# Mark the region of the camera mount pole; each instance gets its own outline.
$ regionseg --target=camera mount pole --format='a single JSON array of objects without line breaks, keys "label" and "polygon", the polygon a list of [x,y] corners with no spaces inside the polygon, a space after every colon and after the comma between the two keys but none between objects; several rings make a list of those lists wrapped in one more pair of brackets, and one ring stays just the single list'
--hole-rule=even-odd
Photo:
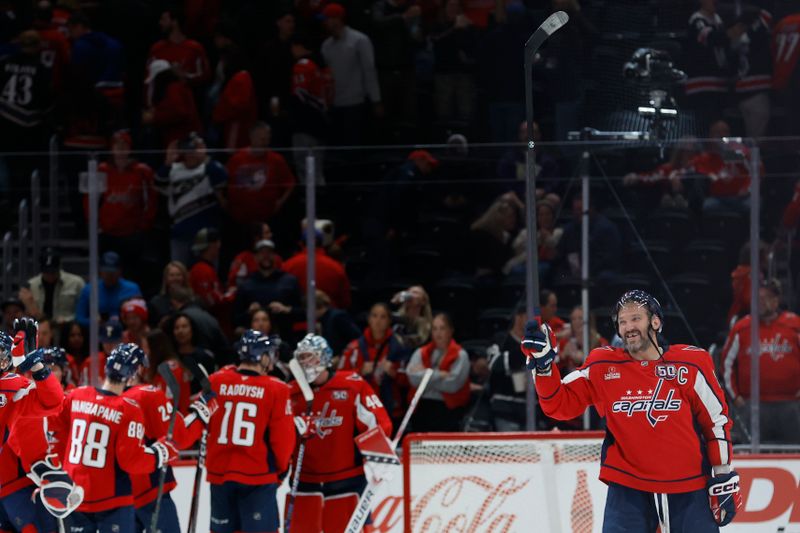
[{"label": "camera mount pole", "polygon": [[[535,159],[533,129],[533,101],[532,68],[535,55],[546,39],[565,24],[570,19],[564,11],[557,11],[548,17],[531,36],[525,44],[524,56],[527,140],[526,161],[526,219],[527,237],[526,264],[527,268],[526,301],[527,317],[532,319],[540,314],[539,295],[539,277],[536,214]],[[526,430],[531,431],[536,430],[535,392],[532,380],[527,380],[526,401]]]}]

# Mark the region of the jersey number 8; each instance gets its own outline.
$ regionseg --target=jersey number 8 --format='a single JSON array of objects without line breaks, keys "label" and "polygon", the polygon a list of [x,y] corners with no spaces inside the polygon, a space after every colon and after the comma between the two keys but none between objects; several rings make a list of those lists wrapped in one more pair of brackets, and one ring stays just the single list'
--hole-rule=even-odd
[{"label": "jersey number 8", "polygon": [[[221,423],[220,432],[218,440],[218,444],[226,445],[230,442],[235,445],[242,446],[252,446],[254,442],[256,429],[255,424],[252,420],[256,418],[258,409],[257,405],[250,403],[228,401],[224,403],[224,414]],[[233,424],[230,423],[231,416],[233,413]],[[231,434],[229,439],[229,426]],[[245,417],[251,419],[246,421]]]},{"label": "jersey number 8", "polygon": [[87,421],[80,419],[73,420],[70,451],[68,459],[71,464],[82,464],[88,467],[103,468],[106,462],[107,448],[109,441],[110,433],[110,429],[107,425],[94,422],[89,423],[87,428]]}]

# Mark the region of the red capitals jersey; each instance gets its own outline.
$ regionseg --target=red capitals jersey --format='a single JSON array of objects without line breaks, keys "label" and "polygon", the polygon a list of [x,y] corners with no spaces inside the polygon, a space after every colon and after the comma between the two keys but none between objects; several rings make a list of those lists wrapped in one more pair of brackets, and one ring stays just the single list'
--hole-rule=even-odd
[{"label": "red capitals jersey", "polygon": [[[244,250],[234,257],[230,267],[227,279],[227,284],[228,288],[236,287],[240,281],[250,276],[249,275],[258,270],[258,266],[254,254],[251,250]],[[277,253],[273,253],[273,262],[275,269],[282,270],[283,260]]]},{"label": "red capitals jersey", "polygon": [[[759,321],[760,345],[759,367],[760,371],[760,401],[794,401],[800,392],[800,317],[790,312],[783,312],[772,322]],[[722,358],[723,376],[725,387],[733,398],[741,396],[747,399],[750,395],[750,358],[752,342],[751,337],[751,322],[749,314],[738,321],[731,330],[723,350]]]},{"label": "red capitals jersey", "polygon": [[30,470],[32,464],[45,458],[49,449],[47,438],[47,418],[17,418],[12,427],[8,438],[0,450],[0,499],[34,483],[27,475]]},{"label": "red capitals jersey", "polygon": [[[128,389],[123,393],[123,397],[133,399],[141,408],[144,418],[144,433],[146,441],[149,445],[167,434],[171,414],[173,410],[172,404],[162,390],[152,385],[138,385]],[[157,496],[160,471],[158,469],[149,474],[136,474],[131,476],[135,507],[139,508],[155,500]],[[173,432],[173,441],[179,442],[184,438],[185,430],[183,416],[177,415]],[[173,474],[172,467],[168,465],[164,487],[164,493],[171,491],[177,484]]]},{"label": "red capitals jersey", "polygon": [[42,418],[58,413],[64,397],[64,393],[60,384],[54,374],[50,374],[46,379],[36,382],[15,373],[6,373],[0,377],[0,435],[3,445],[7,442],[15,424],[19,423],[21,419],[30,417],[36,419],[40,424]]},{"label": "red capitals jersey", "polygon": [[[209,424],[206,465],[209,484],[220,484],[231,481],[247,485],[259,485],[278,482],[278,475],[287,470],[295,442],[295,433],[287,385],[277,379],[248,370],[240,369],[224,369],[213,374],[210,378],[212,389],[216,393],[219,406]],[[179,447],[184,447],[199,436],[202,429],[200,422],[190,423],[188,429],[191,438],[189,442],[179,442]]]},{"label": "red capitals jersey", "polygon": [[580,415],[591,403],[606,420],[607,427],[601,463],[600,480],[644,491],[662,493],[681,493],[705,488],[712,466],[731,463],[730,421],[724,395],[715,375],[713,361],[706,350],[686,345],[671,345],[659,361],[637,361],[621,348],[605,347],[592,350],[584,364],[562,380],[559,369],[553,364],[552,376],[536,376],[535,383],[541,406],[545,414],[557,419],[568,420]]},{"label": "red capitals jersey", "polygon": [[[107,188],[101,195],[99,211],[99,226],[103,233],[113,236],[127,236],[150,229],[153,225],[158,205],[158,194],[154,186],[154,175],[152,169],[144,163],[133,162],[121,169],[107,162],[99,164],[98,170],[107,174]],[[85,214],[88,218],[88,194],[83,197]]]},{"label": "red capitals jersey", "polygon": [[62,447],[58,451],[66,470],[76,484],[84,487],[85,497],[78,510],[82,512],[99,512],[134,504],[130,474],[148,474],[155,469],[157,462],[156,456],[144,445],[144,414],[135,400],[89,386],[72,390],[67,396],[55,429],[58,442]]},{"label": "red capitals jersey", "polygon": [[[750,183],[750,176],[746,160],[726,161],[718,153],[704,152],[692,158],[690,162],[691,167],[698,173],[708,176],[710,180],[709,195],[715,197],[732,197],[744,195],[749,191]],[[747,154],[748,150],[742,149]]]},{"label": "red capitals jersey", "polygon": [[230,204],[237,207],[230,213],[235,221],[244,224],[271,219],[281,207],[277,202],[295,187],[296,179],[282,155],[270,150],[255,152],[250,148],[243,148],[235,153],[226,164],[229,178],[228,195]]},{"label": "red capitals jersey", "polygon": [[[380,400],[368,383],[353,371],[337,371],[325,384],[315,389],[311,412],[314,435],[307,440],[299,481],[313,483],[323,483],[345,479],[363,474],[362,459],[353,438],[378,424],[386,435],[391,435],[392,424],[387,413]],[[307,404],[296,382],[291,383],[291,401],[295,416],[304,416],[307,411]]]},{"label": "red capitals jersey", "polygon": [[792,80],[795,76],[795,70],[800,54],[800,14],[792,14],[779,21],[772,32],[772,53],[774,66],[773,87],[778,90],[784,90],[790,87]]},{"label": "red capitals jersey", "polygon": [[[90,357],[86,357],[81,363],[73,356],[67,353],[67,358],[69,367],[70,377],[74,385],[79,386],[84,386],[89,384],[89,376],[91,365],[91,361]],[[105,365],[106,355],[102,352],[98,352],[98,371],[101,381],[105,376]]]},{"label": "red capitals jersey", "polygon": [[163,391],[168,399],[175,403],[178,407],[179,412],[185,415],[188,414],[188,410],[191,398],[191,383],[192,377],[190,373],[184,369],[178,361],[169,359],[168,364],[171,371],[180,387],[179,398],[172,398],[166,384],[161,376],[157,374],[152,378],[152,384]]}]

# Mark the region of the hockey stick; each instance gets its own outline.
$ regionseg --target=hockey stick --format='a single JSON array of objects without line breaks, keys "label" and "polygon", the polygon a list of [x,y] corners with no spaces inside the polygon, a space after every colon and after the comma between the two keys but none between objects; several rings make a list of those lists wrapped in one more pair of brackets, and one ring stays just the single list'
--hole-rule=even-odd
[{"label": "hockey stick", "polygon": [[[175,377],[170,368],[169,363],[165,361],[160,364],[157,369],[159,375],[164,379],[166,386],[172,397],[175,401],[180,395],[180,387]],[[169,465],[165,464],[160,468],[157,498],[154,512],[151,520],[150,529],[150,533],[156,533],[158,520],[164,491],[164,487],[168,466]],[[173,406],[166,435],[168,441],[172,441],[178,411],[177,407]]]},{"label": "hockey stick", "polygon": [[[202,432],[200,440],[196,471],[194,480],[189,521],[187,532],[192,533],[196,532],[200,492],[207,448],[207,442],[208,430],[206,426]],[[186,357],[181,359],[183,364],[190,372],[200,386],[204,394],[211,393],[211,387],[208,375],[206,371],[196,360],[191,357]]]},{"label": "hockey stick", "polygon": [[[360,533],[371,510],[373,501],[381,484],[381,479],[376,483],[368,483],[358,502],[356,507],[351,516],[344,533]],[[431,378],[434,371],[432,368],[427,368],[425,372],[396,433],[394,438],[391,443],[392,450],[396,450],[398,445],[423,394]]]},{"label": "hockey stick", "polygon": [[[302,466],[305,450],[306,442],[304,438],[299,446],[296,461],[293,469],[291,487],[284,523],[284,532],[289,533],[290,529],[291,521],[294,510],[294,504],[299,485],[299,476]],[[308,416],[312,409],[314,394],[307,380],[304,372],[298,361],[292,357],[289,363],[289,368],[299,387],[306,403],[306,415]]]},{"label": "hockey stick", "polygon": [[[532,84],[533,64],[536,53],[549,36],[562,27],[570,19],[564,11],[557,11],[549,16],[537,29],[526,42],[524,49],[525,98],[527,130],[526,171],[526,194],[524,202],[527,207],[526,212],[527,241],[526,252],[527,277],[526,292],[526,308],[529,314],[529,320],[540,315],[539,257],[538,259],[535,171],[535,158],[533,132],[533,88]],[[530,431],[536,430],[536,398],[533,381],[528,380],[526,391],[526,410],[527,414],[526,429]]]}]

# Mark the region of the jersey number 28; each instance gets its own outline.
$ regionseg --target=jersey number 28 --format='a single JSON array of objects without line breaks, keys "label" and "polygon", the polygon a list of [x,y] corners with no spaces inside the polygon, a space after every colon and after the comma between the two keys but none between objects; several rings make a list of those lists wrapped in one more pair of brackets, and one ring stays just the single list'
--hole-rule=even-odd
[{"label": "jersey number 28", "polygon": [[[258,406],[253,403],[228,401],[224,403],[224,414],[221,423],[219,436],[217,443],[224,445],[230,443],[240,446],[250,446],[254,443],[256,427],[253,419],[257,418]],[[231,417],[233,418],[232,424]]]}]

